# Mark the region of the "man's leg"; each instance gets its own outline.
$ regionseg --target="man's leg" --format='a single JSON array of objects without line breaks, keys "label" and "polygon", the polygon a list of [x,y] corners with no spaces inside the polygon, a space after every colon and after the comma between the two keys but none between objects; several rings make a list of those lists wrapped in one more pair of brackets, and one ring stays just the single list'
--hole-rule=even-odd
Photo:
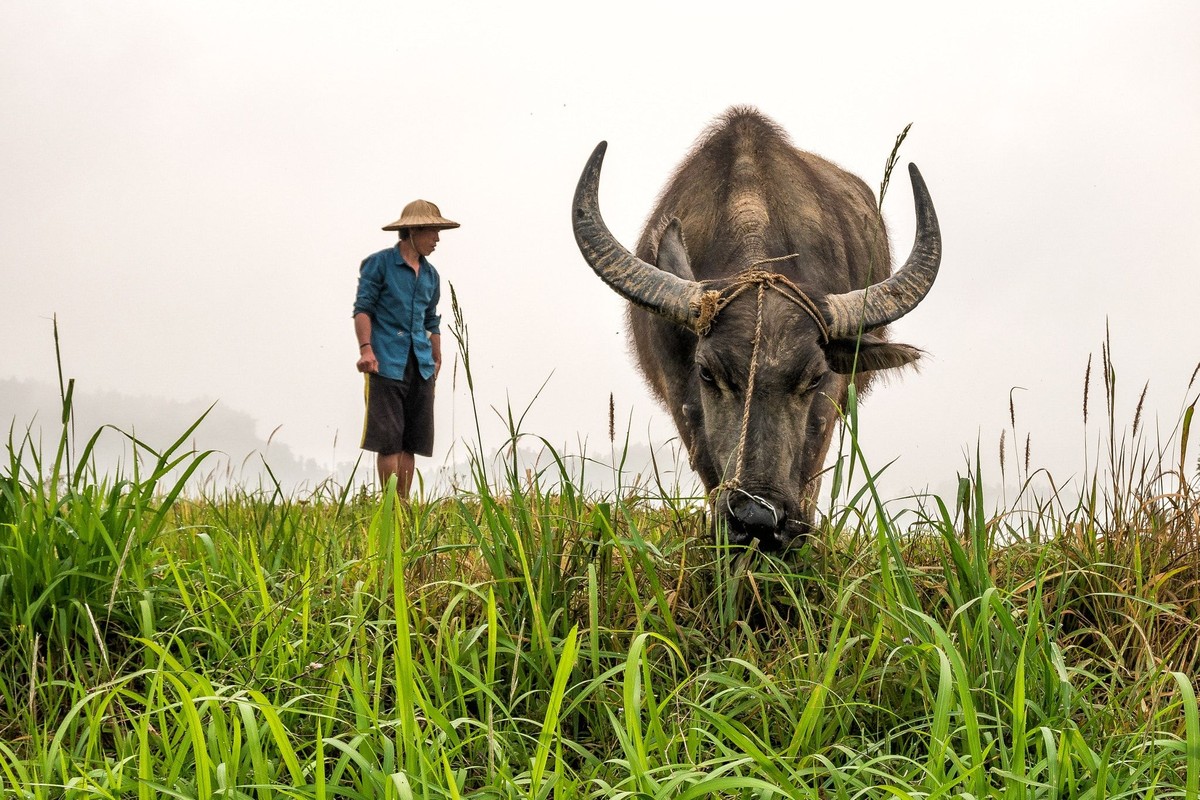
[{"label": "man's leg", "polygon": [[389,454],[379,454],[377,460],[381,490],[386,488],[388,481],[394,474],[397,478],[397,494],[402,499],[408,498],[415,469],[415,461],[413,453],[402,452]]},{"label": "man's leg", "polygon": [[386,454],[380,453],[377,457],[377,464],[381,491],[385,489],[390,478],[394,475],[398,475],[400,468],[400,453],[392,453]]},{"label": "man's leg", "polygon": [[401,499],[408,499],[412,482],[415,470],[415,461],[414,454],[407,452],[398,453],[397,488],[398,494]]}]

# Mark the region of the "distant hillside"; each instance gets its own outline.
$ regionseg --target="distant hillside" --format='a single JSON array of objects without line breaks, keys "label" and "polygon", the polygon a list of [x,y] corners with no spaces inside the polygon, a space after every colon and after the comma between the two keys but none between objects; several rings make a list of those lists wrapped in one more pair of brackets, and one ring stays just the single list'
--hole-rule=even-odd
[{"label": "distant hillside", "polygon": [[[171,446],[207,411],[204,419],[184,444],[185,451],[215,451],[205,458],[189,485],[193,491],[274,488],[275,479],[286,494],[306,493],[331,478],[340,485],[374,481],[375,469],[372,454],[366,454],[355,470],[354,460],[338,463],[335,468],[298,455],[287,445],[260,434],[254,416],[218,403],[211,408],[201,400],[182,401],[113,392],[90,392],[77,389],[73,398],[72,440],[79,451],[96,431],[104,427],[91,459],[99,474],[130,476],[133,448],[129,435],[159,451]],[[661,490],[686,497],[699,491],[698,483],[676,441],[652,450],[642,443],[600,454],[560,448],[556,452],[571,482],[589,493],[607,493],[617,488],[618,476],[611,462],[621,467],[620,484],[623,493]],[[61,434],[61,402],[57,385],[0,378],[0,424],[11,426],[11,440],[18,448],[27,435],[39,452],[51,459]],[[418,459],[419,476],[426,495],[443,495],[459,489],[472,494],[476,490],[466,444],[447,445],[447,450],[435,454],[435,459]],[[521,447],[516,453],[516,472],[523,480],[537,472],[542,488],[551,488],[559,482],[561,468],[549,450]],[[512,470],[511,453],[492,451],[484,458],[484,467],[493,487]],[[144,467],[155,460],[143,451],[141,456]]]},{"label": "distant hillside", "polygon": [[[207,415],[182,448],[188,451],[216,451],[205,458],[192,480],[193,487],[221,489],[236,485],[251,489],[275,486],[263,464],[267,464],[284,491],[290,493],[312,488],[330,477],[329,469],[312,460],[299,458],[287,445],[269,441],[258,434],[253,416],[218,403],[209,410],[209,403],[197,400],[186,402],[146,396],[134,396],[113,392],[89,392],[76,390],[73,399],[72,442],[80,450],[99,428],[110,426],[102,432],[94,450],[93,463],[100,474],[130,476],[134,450],[129,435],[158,451],[171,446],[207,411]],[[0,423],[12,427],[4,433],[18,448],[28,433],[30,443],[51,458],[61,435],[61,402],[57,385],[0,378]],[[142,463],[153,462],[154,458],[142,452]]]}]

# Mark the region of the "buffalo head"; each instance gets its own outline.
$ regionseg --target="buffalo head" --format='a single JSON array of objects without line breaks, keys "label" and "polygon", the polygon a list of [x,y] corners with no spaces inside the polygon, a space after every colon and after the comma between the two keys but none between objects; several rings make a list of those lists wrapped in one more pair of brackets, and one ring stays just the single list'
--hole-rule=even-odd
[{"label": "buffalo head", "polygon": [[[815,158],[789,148],[772,158],[711,160],[725,173],[693,175],[681,168],[646,228],[642,258],[626,250],[609,231],[598,208],[598,184],[606,143],[594,150],[578,182],[573,205],[573,228],[582,255],[598,276],[639,310],[630,313],[636,349],[650,384],[672,413],[693,464],[707,488],[715,514],[727,523],[731,542],[782,550],[811,527],[819,478],[850,380],[864,387],[871,373],[908,364],[921,355],[917,348],[885,341],[885,326],[915,308],[932,286],[939,267],[941,242],[935,210],[919,171],[909,165],[917,218],[916,243],[902,268],[880,281],[865,276],[888,276],[886,235],[872,205],[868,216],[860,198],[846,199],[822,186],[809,187],[788,173],[787,158]],[[882,264],[866,265],[846,236],[821,230],[819,220],[787,218],[824,204],[849,219],[862,212],[867,237],[882,241]],[[736,183],[749,162],[755,180]],[[740,149],[756,154],[767,151],[758,144]],[[691,161],[704,160],[703,146]],[[841,285],[847,290],[832,292],[825,287]]]}]

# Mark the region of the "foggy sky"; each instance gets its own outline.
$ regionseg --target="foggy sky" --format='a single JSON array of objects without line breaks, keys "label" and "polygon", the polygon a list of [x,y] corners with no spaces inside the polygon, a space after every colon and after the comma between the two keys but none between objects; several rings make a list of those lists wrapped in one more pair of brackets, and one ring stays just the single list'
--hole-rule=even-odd
[{"label": "foggy sky", "polygon": [[[945,244],[941,275],[924,304],[893,327],[893,338],[926,350],[923,367],[880,384],[861,411],[868,456],[898,490],[946,485],[979,443],[994,467],[996,442],[1016,411],[1014,439],[1064,479],[1080,471],[1099,434],[1096,416],[1082,426],[1083,370],[1111,329],[1119,424],[1130,424],[1141,388],[1149,380],[1144,418],[1169,430],[1190,398],[1184,389],[1200,356],[1197,222],[1200,218],[1200,6],[1192,2],[959,4],[673,3],[538,4],[18,2],[0,4],[0,338],[0,379],[56,381],[50,318],[57,314],[65,372],[85,388],[226,406],[257,420],[258,432],[329,468],[356,458],[362,399],[350,312],[360,260],[395,241],[381,229],[414,197],[430,199],[463,227],[445,234],[432,260],[442,274],[445,371],[438,389],[438,447],[422,471],[448,463],[453,443],[475,438],[475,422],[450,327],[450,283],[466,317],[484,448],[501,447],[507,435],[499,416],[526,412],[522,430],[571,447],[608,448],[609,394],[623,435],[657,444],[675,435],[667,417],[648,395],[626,352],[622,301],[591,274],[575,248],[567,214],[576,179],[595,142],[609,141],[600,205],[613,232],[631,247],[663,183],[708,123],[732,104],[753,104],[786,128],[796,145],[823,155],[877,186],[896,133],[914,123],[900,158],[920,165],[938,210]],[[912,242],[913,208],[906,173],[897,171],[884,204],[896,258],[904,259]]]}]

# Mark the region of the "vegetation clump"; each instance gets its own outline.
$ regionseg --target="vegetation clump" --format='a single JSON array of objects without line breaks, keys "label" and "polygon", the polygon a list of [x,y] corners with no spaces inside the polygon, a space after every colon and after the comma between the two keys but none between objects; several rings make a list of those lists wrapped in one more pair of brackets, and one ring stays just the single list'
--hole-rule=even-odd
[{"label": "vegetation clump", "polygon": [[978,457],[953,498],[920,497],[903,509],[881,500],[859,450],[852,397],[824,523],[801,549],[782,558],[729,547],[711,534],[702,502],[643,484],[589,497],[553,450],[548,471],[518,476],[515,460],[489,471],[476,453],[470,490],[410,504],[327,485],[300,499],[274,489],[190,496],[183,489],[206,455],[184,450],[190,431],[161,453],[140,444],[130,477],[102,477],[86,466],[94,438],[73,459],[67,390],[62,439],[52,460],[10,433],[0,490],[0,794],[13,797],[512,798],[1200,797],[1200,717],[1194,688],[1200,669],[1200,480],[1186,458],[1194,400],[1165,448],[1146,449],[1136,433],[1126,442],[1113,423],[1075,503],[1065,503],[1063,488],[1038,497],[1026,460],[1020,497],[991,512]]}]

